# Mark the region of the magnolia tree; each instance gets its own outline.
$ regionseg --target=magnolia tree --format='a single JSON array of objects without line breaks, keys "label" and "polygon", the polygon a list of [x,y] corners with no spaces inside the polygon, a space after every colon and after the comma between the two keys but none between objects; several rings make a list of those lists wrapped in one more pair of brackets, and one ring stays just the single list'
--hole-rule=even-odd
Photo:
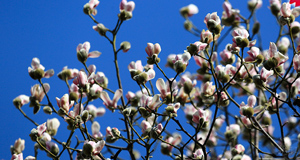
[{"label": "magnolia tree", "polygon": [[[242,160],[268,158],[295,159],[300,156],[298,141],[300,137],[298,128],[300,100],[297,96],[300,91],[300,53],[300,23],[294,20],[300,13],[300,8],[291,7],[290,3],[299,2],[293,1],[283,3],[279,0],[270,0],[269,8],[278,24],[279,32],[276,40],[269,42],[269,46],[261,46],[260,23],[256,20],[255,13],[262,5],[262,0],[248,0],[249,15],[247,19],[226,0],[222,4],[223,10],[222,15],[212,12],[203,17],[206,28],[197,28],[189,18],[198,12],[198,8],[193,4],[180,8],[180,13],[185,20],[184,25],[185,29],[199,38],[199,41],[190,43],[181,54],[170,54],[166,61],[166,66],[174,70],[168,76],[163,69],[164,64],[159,55],[161,48],[159,43],[145,43],[145,59],[130,62],[127,67],[132,80],[140,87],[139,91],[127,91],[123,90],[120,72],[126,72],[125,66],[118,66],[118,53],[127,52],[132,48],[130,42],[123,41],[120,46],[116,44],[116,38],[123,24],[130,23],[136,4],[132,1],[121,0],[117,22],[114,28],[107,28],[96,20],[98,0],[91,0],[83,6],[83,12],[90,17],[95,24],[92,28],[111,43],[118,89],[111,90],[105,75],[106,70],[96,72],[96,65],[87,66],[86,62],[91,58],[98,58],[101,53],[97,51],[90,51],[91,46],[89,42],[80,43],[77,47],[77,57],[85,69],[72,69],[65,67],[56,75],[66,84],[68,92],[55,98],[47,96],[51,84],[43,83],[43,79],[52,77],[55,73],[51,69],[46,71],[38,58],[33,58],[28,71],[30,77],[39,83],[31,87],[31,95],[21,95],[12,100],[15,107],[32,123],[37,126],[27,133],[35,144],[35,155],[26,155],[26,160],[37,159],[38,152],[46,152],[48,157],[59,160],[63,154],[73,159],[157,159],[155,151],[173,159],[227,159]],[[97,117],[105,116],[105,112],[121,117],[117,123],[123,123],[123,128],[107,127],[105,135],[100,132],[100,124],[104,121],[97,121]],[[39,124],[23,112],[22,107],[28,103],[33,110],[34,114],[52,114],[53,118]],[[23,159],[23,151],[25,147],[25,141],[19,138],[11,147],[12,159]],[[67,128],[60,128],[59,131],[69,135],[67,139],[57,139],[56,134],[61,123],[68,124]],[[189,63],[196,63],[198,67],[197,73],[188,73]],[[224,48],[217,48],[223,43],[224,37],[233,37]],[[105,107],[95,108],[96,103],[104,103]],[[274,127],[273,122],[277,123],[276,129],[279,133],[273,134]],[[238,96],[248,101],[244,102],[237,100]],[[162,77],[155,76],[157,72],[161,72]],[[185,117],[179,117],[179,112],[184,113]],[[38,113],[41,107],[44,113]]]}]

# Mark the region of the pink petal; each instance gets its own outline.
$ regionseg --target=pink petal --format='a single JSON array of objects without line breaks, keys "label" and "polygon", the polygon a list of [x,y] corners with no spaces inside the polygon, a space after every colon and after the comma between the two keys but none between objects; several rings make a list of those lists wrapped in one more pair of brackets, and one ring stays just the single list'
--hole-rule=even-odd
[{"label": "pink petal", "polygon": [[90,52],[88,55],[88,57],[92,58],[96,58],[100,56],[101,54],[101,52],[97,51],[92,51],[94,52]]}]

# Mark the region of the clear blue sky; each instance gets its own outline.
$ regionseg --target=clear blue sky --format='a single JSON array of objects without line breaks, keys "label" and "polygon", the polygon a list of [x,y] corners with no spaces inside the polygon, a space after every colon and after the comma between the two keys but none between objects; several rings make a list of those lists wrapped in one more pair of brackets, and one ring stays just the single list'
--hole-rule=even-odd
[{"label": "clear blue sky", "polygon": [[[80,0],[50,1],[0,1],[0,24],[1,71],[2,75],[0,80],[1,84],[0,100],[2,109],[0,113],[1,121],[0,125],[1,131],[0,158],[10,159],[11,155],[9,148],[19,137],[25,140],[26,147],[23,153],[24,158],[29,155],[34,155],[33,144],[28,135],[35,126],[26,119],[22,115],[12,104],[12,100],[20,94],[30,95],[30,87],[37,83],[29,77],[27,70],[33,57],[38,57],[46,69],[54,69],[56,75],[49,79],[43,79],[44,82],[50,83],[50,96],[52,103],[56,105],[55,97],[60,97],[68,91],[63,81],[59,80],[56,76],[66,64],[70,68],[83,68],[82,64],[76,58],[76,48],[78,44],[87,41],[91,42],[91,51],[97,50],[103,53],[98,59],[88,59],[87,64],[95,64],[98,71],[103,71],[109,79],[109,88],[116,90],[117,82],[115,78],[115,72],[113,61],[112,49],[108,41],[92,29],[93,21],[82,12],[83,6],[87,1]],[[147,55],[144,50],[148,42],[160,43],[162,50],[160,54],[161,64],[165,64],[167,56],[172,53],[177,54],[182,53],[189,44],[200,39],[184,30],[183,25],[184,20],[179,13],[180,8],[192,3],[198,6],[200,12],[191,18],[194,24],[201,30],[206,28],[203,22],[206,13],[218,12],[220,18],[222,13],[222,0],[203,1],[179,0],[168,1],[154,0],[143,1],[135,1],[136,7],[131,20],[124,22],[117,37],[117,45],[124,41],[130,41],[132,48],[128,53],[119,52],[119,61],[125,94],[129,90],[134,92],[138,90],[138,86],[131,80],[127,65],[132,61],[141,60],[145,65]],[[257,17],[261,24],[264,49],[267,49],[270,41],[275,41],[279,28],[269,9],[269,3],[265,0],[262,8],[258,10]],[[117,21],[120,0],[102,0],[97,8],[99,14],[94,18],[109,28],[114,27]],[[107,116],[96,119],[101,124],[101,131],[104,135],[106,126],[118,127],[120,122],[116,117]],[[46,115],[41,111],[33,117],[32,110],[27,105],[22,108],[27,114],[40,124],[53,116]],[[234,8],[239,8],[245,17],[249,17],[246,0],[229,0]],[[61,118],[61,126],[58,131],[58,137],[65,140],[70,132],[60,133],[66,126]],[[193,61],[187,70],[194,72],[198,69]],[[166,69],[168,76],[176,75],[172,70]],[[101,100],[94,103],[96,107],[103,106]],[[156,68],[156,78],[163,77]],[[45,152],[39,152],[40,159],[45,156]],[[225,43],[231,43],[231,37]],[[183,110],[178,114],[183,116]],[[224,50],[220,46],[219,51]],[[231,110],[237,110],[233,106]],[[109,110],[107,115],[111,115]]]}]

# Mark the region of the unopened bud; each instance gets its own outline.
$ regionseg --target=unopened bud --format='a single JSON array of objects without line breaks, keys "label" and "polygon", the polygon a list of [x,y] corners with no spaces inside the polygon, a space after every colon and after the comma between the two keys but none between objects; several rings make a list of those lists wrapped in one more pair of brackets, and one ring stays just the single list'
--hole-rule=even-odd
[{"label": "unopened bud", "polygon": [[184,28],[188,31],[190,31],[193,27],[193,25],[191,21],[187,20],[184,22]]},{"label": "unopened bud", "polygon": [[71,78],[71,71],[68,69],[66,69],[64,70],[58,74],[58,76],[60,79],[65,81],[66,79],[67,81],[70,76]]},{"label": "unopened bud", "polygon": [[43,109],[44,113],[51,115],[52,114],[52,110],[51,107],[47,106],[44,106]]},{"label": "unopened bud", "polygon": [[97,31],[98,31],[98,32],[101,36],[105,36],[107,31],[109,30],[109,29],[105,27],[102,23],[100,23],[93,27],[93,29]]},{"label": "unopened bud", "polygon": [[193,87],[191,83],[187,82],[185,82],[183,88],[184,86],[184,91],[186,94],[190,94],[190,93],[193,89]]},{"label": "unopened bud", "polygon": [[130,42],[126,41],[125,41],[121,43],[120,46],[120,47],[123,51],[125,54],[131,47],[131,46]]},{"label": "unopened bud", "polygon": [[78,60],[82,63],[85,63],[86,62],[88,57],[88,52],[87,54],[85,49],[84,51],[83,49],[77,52],[77,56]]},{"label": "unopened bud", "polygon": [[259,32],[260,28],[260,23],[259,22],[255,22],[252,29],[253,35],[257,34]]},{"label": "unopened bud", "polygon": [[82,114],[81,118],[83,122],[86,122],[89,118],[89,111],[85,110],[82,112]]},{"label": "unopened bud", "polygon": [[44,77],[44,70],[39,68],[38,69],[30,71],[29,74],[31,78],[35,80],[40,79]]},{"label": "unopened bud", "polygon": [[280,9],[276,4],[272,4],[270,7],[272,14],[276,16],[277,17],[280,11]]},{"label": "unopened bud", "polygon": [[242,110],[243,114],[244,115],[249,118],[253,116],[254,112],[254,111],[252,107],[248,107],[248,108]]},{"label": "unopened bud", "polygon": [[182,61],[178,60],[179,61],[176,61],[174,65],[174,69],[177,73],[181,73],[185,71],[186,70],[186,66]]},{"label": "unopened bud", "polygon": [[122,10],[118,15],[119,19],[123,21],[128,20],[132,18],[132,12],[128,12],[124,10]]},{"label": "unopened bud", "polygon": [[92,155],[93,147],[91,144],[87,143],[83,145],[83,150],[82,150],[84,155],[87,157],[90,157]]},{"label": "unopened bud", "polygon": [[78,98],[78,94],[75,92],[70,92],[69,97],[69,102],[73,101],[77,102]]},{"label": "unopened bud", "polygon": [[191,45],[187,47],[187,51],[191,54],[191,56],[198,54],[198,47],[194,44],[189,44]]}]

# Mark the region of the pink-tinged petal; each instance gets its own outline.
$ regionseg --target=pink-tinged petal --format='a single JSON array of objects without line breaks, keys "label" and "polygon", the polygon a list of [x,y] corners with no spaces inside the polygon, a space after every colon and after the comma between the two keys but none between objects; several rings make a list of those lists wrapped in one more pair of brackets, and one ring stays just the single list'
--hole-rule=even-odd
[{"label": "pink-tinged petal", "polygon": [[74,113],[74,117],[78,115],[80,114],[78,113],[82,113],[83,109],[83,105],[81,104],[82,105],[76,104],[74,107],[73,111]]},{"label": "pink-tinged petal", "polygon": [[149,57],[152,57],[153,53],[154,55],[153,51],[154,45],[151,43],[147,43],[147,48],[146,46],[145,50]]},{"label": "pink-tinged petal", "polygon": [[135,7],[135,3],[132,1],[131,1],[127,3],[126,6],[125,10],[128,12],[132,12],[133,11]]},{"label": "pink-tinged petal", "polygon": [[38,135],[40,136],[46,131],[47,127],[46,126],[46,122],[42,124],[37,127]]},{"label": "pink-tinged petal", "polygon": [[137,60],[139,61],[136,61],[135,65],[135,69],[136,69],[142,72],[143,70],[143,66],[141,60]]},{"label": "pink-tinged petal", "polygon": [[44,75],[44,78],[49,78],[53,76],[54,74],[54,70],[52,69],[48,70],[47,70]]},{"label": "pink-tinged petal", "polygon": [[159,91],[161,94],[165,94],[166,92],[166,85],[163,79],[161,78],[159,78],[156,82],[156,86]]},{"label": "pink-tinged petal", "polygon": [[127,5],[127,0],[122,0],[119,6],[120,11],[125,9],[126,3]]},{"label": "pink-tinged petal", "polygon": [[[296,9],[295,7],[292,11],[292,13],[295,17],[296,19],[300,14],[300,8],[298,7],[297,6],[297,2],[296,4]],[[300,1],[298,1],[298,6],[300,6]]]},{"label": "pink-tinged petal", "polygon": [[256,40],[253,40],[249,42],[249,46],[247,47],[251,47],[255,45],[256,44]]},{"label": "pink-tinged petal", "polygon": [[16,98],[19,98],[21,100],[21,104],[22,106],[30,102],[30,97],[26,95],[20,95]]},{"label": "pink-tinged petal", "polygon": [[151,80],[155,78],[155,71],[153,69],[149,69],[146,73],[148,76],[147,81]]},{"label": "pink-tinged petal", "polygon": [[83,44],[80,43],[80,45],[79,43],[76,49],[76,50],[78,53],[81,49],[83,45]]},{"label": "pink-tinged petal", "polygon": [[92,58],[96,58],[100,56],[101,54],[101,52],[97,51],[93,51],[89,53],[88,52],[88,57]]},{"label": "pink-tinged petal", "polygon": [[145,133],[146,130],[150,128],[151,128],[151,126],[149,122],[145,120],[144,119],[141,123],[142,133]]},{"label": "pink-tinged petal", "polygon": [[13,154],[11,158],[11,160],[23,160],[23,153],[19,153],[21,154]]},{"label": "pink-tinged petal", "polygon": [[107,92],[104,91],[100,93],[100,98],[103,100],[104,106],[105,104],[107,108],[112,102]]},{"label": "pink-tinged petal", "polygon": [[231,11],[232,7],[230,3],[227,1],[225,1],[222,6],[222,7],[226,14],[226,18],[227,17],[231,16]]},{"label": "pink-tinged petal", "polygon": [[37,58],[33,58],[31,64],[31,66],[34,68],[32,69],[36,69],[40,67],[40,60]]},{"label": "pink-tinged petal", "polygon": [[43,85],[45,89],[45,91],[47,94],[50,89],[50,85],[47,83],[43,84]]},{"label": "pink-tinged petal", "polygon": [[281,16],[286,17],[290,17],[292,13],[291,6],[291,4],[287,3],[283,3],[281,7],[280,12]]},{"label": "pink-tinged petal", "polygon": [[191,58],[191,54],[188,52],[186,52],[182,54],[182,58],[183,62],[187,64],[190,58]]},{"label": "pink-tinged petal", "polygon": [[83,43],[82,48],[87,52],[85,53],[89,53],[90,47],[90,42],[87,41]]},{"label": "pink-tinged petal", "polygon": [[161,131],[162,131],[163,127],[163,126],[160,122],[157,126],[157,129]]},{"label": "pink-tinged petal", "polygon": [[92,133],[93,135],[98,133],[100,130],[100,124],[96,121],[95,120],[92,124],[92,128],[91,126],[92,130]]},{"label": "pink-tinged petal", "polygon": [[188,10],[188,16],[191,17],[193,15],[198,13],[199,11],[197,6],[193,4],[190,4],[187,6]]},{"label": "pink-tinged petal", "polygon": [[253,107],[256,103],[256,97],[254,95],[250,95],[248,98],[248,102],[247,102],[250,107]]},{"label": "pink-tinged petal", "polygon": [[174,106],[175,111],[177,114],[177,111],[180,107],[180,103],[177,102]]},{"label": "pink-tinged petal", "polygon": [[135,94],[132,92],[130,91],[129,90],[125,96],[127,99],[129,101],[135,97]]},{"label": "pink-tinged petal", "polygon": [[161,51],[161,47],[159,43],[156,43],[154,46],[153,51],[154,49],[154,54],[159,54]]},{"label": "pink-tinged petal", "polygon": [[105,145],[105,141],[104,140],[100,140],[102,141],[99,141],[95,144],[94,149],[93,155],[94,154],[99,154],[101,150],[102,150]]},{"label": "pink-tinged petal", "polygon": [[99,108],[97,108],[96,113],[97,118],[98,117],[103,116],[106,112],[105,108],[101,107]]},{"label": "pink-tinged petal", "polygon": [[90,9],[92,10],[96,8],[99,4],[100,3],[99,0],[90,0],[89,3]]},{"label": "pink-tinged petal", "polygon": [[270,41],[269,50],[269,55],[270,57],[274,57],[276,55],[277,51],[277,47],[275,43],[271,42]]},{"label": "pink-tinged petal", "polygon": [[96,66],[94,65],[90,65],[88,68],[88,69],[91,73],[96,71]]},{"label": "pink-tinged petal", "polygon": [[115,93],[112,101],[113,104],[116,104],[118,100],[122,97],[123,92],[122,89],[118,89]]}]

